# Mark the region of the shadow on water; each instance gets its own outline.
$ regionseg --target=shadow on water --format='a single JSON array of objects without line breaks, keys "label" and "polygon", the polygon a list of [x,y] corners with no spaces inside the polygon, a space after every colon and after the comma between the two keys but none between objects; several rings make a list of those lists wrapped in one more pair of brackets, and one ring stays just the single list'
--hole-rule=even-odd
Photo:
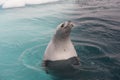
[{"label": "shadow on water", "polygon": [[84,45],[86,46],[81,45],[77,46],[79,45],[75,46],[77,52],[80,57],[80,61],[81,65],[79,68],[77,73],[75,73],[75,74],[71,72],[71,76],[66,77],[68,78],[64,77],[59,77],[61,78],[55,77],[57,76],[51,77],[55,80],[118,80],[120,79],[119,75],[120,75],[119,69],[120,71],[120,64],[119,64],[120,62],[114,58],[113,58],[109,56],[105,55],[105,53],[103,52],[98,48],[94,46],[95,47],[88,45],[90,46]]}]

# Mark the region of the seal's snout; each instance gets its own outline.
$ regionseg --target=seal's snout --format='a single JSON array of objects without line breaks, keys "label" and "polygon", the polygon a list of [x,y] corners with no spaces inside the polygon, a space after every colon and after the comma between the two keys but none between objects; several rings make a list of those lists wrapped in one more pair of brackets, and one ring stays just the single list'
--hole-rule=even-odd
[{"label": "seal's snout", "polygon": [[73,27],[74,26],[72,21],[68,21],[68,26]]},{"label": "seal's snout", "polygon": [[74,25],[72,21],[67,21],[63,23],[59,26],[64,29],[65,28],[72,28]]},{"label": "seal's snout", "polygon": [[69,27],[72,28],[74,26],[72,21],[67,21],[63,23],[64,27],[65,28]]},{"label": "seal's snout", "polygon": [[68,21],[68,23],[71,23],[71,21]]}]

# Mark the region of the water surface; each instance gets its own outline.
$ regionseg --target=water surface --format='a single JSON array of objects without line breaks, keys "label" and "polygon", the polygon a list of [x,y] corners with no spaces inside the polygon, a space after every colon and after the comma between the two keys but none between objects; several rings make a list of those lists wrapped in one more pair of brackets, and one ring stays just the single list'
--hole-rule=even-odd
[{"label": "water surface", "polygon": [[75,24],[76,27],[72,30],[71,34],[71,38],[77,52],[80,57],[81,63],[81,72],[78,77],[77,80],[119,80],[120,78],[120,1],[118,0],[64,0],[66,1],[61,1],[53,3],[47,4],[36,5],[18,8],[8,9],[0,9],[0,80],[54,80],[50,76],[43,71],[40,66],[45,49],[52,36],[54,33],[55,29],[58,24],[67,20],[72,20]]}]

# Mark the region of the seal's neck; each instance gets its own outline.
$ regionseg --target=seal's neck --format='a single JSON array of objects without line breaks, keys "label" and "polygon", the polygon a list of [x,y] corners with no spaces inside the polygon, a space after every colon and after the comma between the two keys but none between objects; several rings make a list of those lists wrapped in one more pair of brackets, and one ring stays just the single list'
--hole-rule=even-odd
[{"label": "seal's neck", "polygon": [[69,41],[71,41],[69,35],[65,36],[61,36],[55,35],[54,34],[53,39],[52,41],[56,43],[58,43],[65,42],[65,43]]}]

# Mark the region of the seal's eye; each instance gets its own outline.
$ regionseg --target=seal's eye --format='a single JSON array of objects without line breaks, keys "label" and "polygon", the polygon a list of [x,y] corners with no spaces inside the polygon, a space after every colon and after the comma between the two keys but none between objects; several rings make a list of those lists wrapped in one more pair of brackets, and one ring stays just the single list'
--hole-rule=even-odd
[{"label": "seal's eye", "polygon": [[64,27],[64,23],[63,25],[62,23],[61,28]]}]

